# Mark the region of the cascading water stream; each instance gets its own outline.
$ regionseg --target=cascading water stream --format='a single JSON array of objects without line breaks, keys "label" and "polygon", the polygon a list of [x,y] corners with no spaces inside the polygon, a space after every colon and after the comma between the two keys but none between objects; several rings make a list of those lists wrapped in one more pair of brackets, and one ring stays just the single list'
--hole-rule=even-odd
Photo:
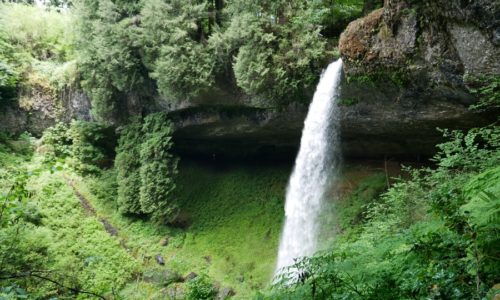
[{"label": "cascading water stream", "polygon": [[334,180],[334,175],[340,162],[339,137],[339,127],[337,103],[336,99],[342,71],[342,62],[341,58],[329,65],[322,75],[311,104],[304,124],[299,151],[293,172],[290,178],[286,194],[285,215],[285,223],[281,238],[276,271],[276,275],[284,268],[294,264],[295,259],[305,256],[310,256],[317,250],[319,225],[317,219],[322,209],[325,194]]}]

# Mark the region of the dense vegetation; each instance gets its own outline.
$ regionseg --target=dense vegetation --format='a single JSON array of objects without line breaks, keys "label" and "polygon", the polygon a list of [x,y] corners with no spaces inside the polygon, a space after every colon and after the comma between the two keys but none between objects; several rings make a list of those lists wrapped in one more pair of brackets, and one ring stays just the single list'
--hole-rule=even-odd
[{"label": "dense vegetation", "polygon": [[39,94],[56,102],[56,94],[67,86],[75,83],[77,79],[77,74],[74,50],[74,36],[71,12],[62,13],[51,10],[46,10],[28,5],[10,4],[0,3],[0,106],[4,105],[10,100],[15,100],[20,89],[20,105],[28,109],[39,101],[34,95]]},{"label": "dense vegetation", "polygon": [[[47,164],[46,154],[33,153],[31,138],[24,136],[19,140],[4,139],[0,150],[1,176],[1,191],[7,193],[3,199],[0,258],[4,262],[0,274],[0,295],[7,298],[19,294],[35,299],[56,296],[61,299],[92,298],[89,293],[110,297],[163,299],[176,291],[184,295],[214,294],[230,287],[242,297],[251,297],[255,290],[265,287],[271,276],[282,218],[283,192],[289,172],[289,166],[216,165],[211,163],[185,162],[180,165],[175,198],[182,214],[174,225],[159,226],[145,218],[125,215],[120,212],[117,197],[118,188],[115,169],[107,169],[81,177],[79,170],[72,167],[73,158]],[[156,258],[157,254],[165,258],[165,266],[158,265]],[[200,275],[192,280],[184,279],[191,271]],[[39,151],[48,151],[46,146],[40,146]],[[212,287],[215,279],[219,282],[217,288]]]},{"label": "dense vegetation", "polygon": [[311,92],[325,63],[337,55],[336,41],[343,27],[349,22],[362,14],[363,0],[322,1],[245,1],[237,0],[195,1],[165,0],[131,1],[87,0],[73,3],[71,10],[14,4],[0,4],[0,90],[2,102],[15,96],[15,85],[24,86],[28,96],[34,89],[53,95],[68,86],[80,85],[91,95],[94,115],[108,123],[119,117],[128,94],[138,98],[142,107],[149,107],[157,91],[167,103],[191,99],[222,89],[236,94],[245,93],[251,96],[256,105],[272,106],[308,98],[303,95]]},{"label": "dense vegetation", "polygon": [[[482,299],[491,297],[498,292],[499,271],[500,217],[500,146],[500,133],[498,125],[484,128],[471,130],[467,133],[443,131],[450,141],[438,145],[440,150],[434,159],[436,166],[432,168],[409,168],[410,179],[398,181],[381,196],[368,205],[361,221],[335,242],[331,249],[311,258],[307,258],[285,272],[270,294],[261,298],[311,299]],[[297,281],[296,271],[301,274]]]}]

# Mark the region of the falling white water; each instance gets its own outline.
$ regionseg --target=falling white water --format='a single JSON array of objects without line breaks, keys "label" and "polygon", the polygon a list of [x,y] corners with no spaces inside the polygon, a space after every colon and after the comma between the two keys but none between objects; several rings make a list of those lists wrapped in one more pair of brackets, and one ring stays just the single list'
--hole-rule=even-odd
[{"label": "falling white water", "polygon": [[280,244],[276,271],[277,275],[283,267],[293,266],[295,259],[312,255],[317,249],[319,226],[317,218],[322,210],[325,194],[333,180],[334,173],[338,166],[340,160],[338,123],[338,113],[336,99],[341,76],[342,62],[340,58],[329,65],[322,75],[311,104],[304,125],[299,152],[295,162],[294,170],[290,178],[286,194],[285,215],[285,222]]}]

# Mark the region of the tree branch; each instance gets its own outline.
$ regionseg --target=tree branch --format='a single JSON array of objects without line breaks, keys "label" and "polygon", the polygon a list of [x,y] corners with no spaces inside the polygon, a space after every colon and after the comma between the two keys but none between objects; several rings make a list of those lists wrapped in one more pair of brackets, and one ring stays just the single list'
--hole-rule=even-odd
[{"label": "tree branch", "polygon": [[62,288],[70,291],[76,294],[85,294],[94,296],[97,298],[105,300],[107,299],[103,296],[99,294],[92,292],[83,290],[73,287],[66,286],[63,284],[51,278],[44,275],[43,274],[43,273],[47,273],[49,271],[30,271],[28,272],[16,274],[9,274],[5,276],[0,276],[0,280],[17,279],[23,278],[32,277],[47,281],[52,283]]}]

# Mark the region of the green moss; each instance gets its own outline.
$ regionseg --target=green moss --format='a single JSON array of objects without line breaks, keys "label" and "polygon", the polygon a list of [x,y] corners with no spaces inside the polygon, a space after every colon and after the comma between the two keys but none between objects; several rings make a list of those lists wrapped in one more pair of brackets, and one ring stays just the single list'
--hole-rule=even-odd
[{"label": "green moss", "polygon": [[243,278],[243,286],[248,289],[265,286],[271,278],[277,249],[283,215],[283,208],[286,183],[289,175],[289,167],[280,167],[274,168],[254,166],[239,167],[232,169],[221,169],[213,167],[204,168],[194,165],[186,165],[178,186],[182,211],[186,212],[193,221],[185,242],[185,250],[195,256],[200,250],[206,256],[210,256],[212,260],[208,273],[216,278],[222,276],[226,282],[234,284]]},{"label": "green moss", "polygon": [[398,87],[405,87],[409,82],[409,75],[402,70],[386,70],[382,71],[371,72],[361,75],[352,75],[347,77],[347,83],[355,83],[368,84],[372,86],[372,87],[383,86],[389,83],[394,85]]},{"label": "green moss", "polygon": [[355,105],[358,101],[358,99],[350,98],[342,98],[341,100],[340,98],[339,104],[343,106],[351,106]]}]

